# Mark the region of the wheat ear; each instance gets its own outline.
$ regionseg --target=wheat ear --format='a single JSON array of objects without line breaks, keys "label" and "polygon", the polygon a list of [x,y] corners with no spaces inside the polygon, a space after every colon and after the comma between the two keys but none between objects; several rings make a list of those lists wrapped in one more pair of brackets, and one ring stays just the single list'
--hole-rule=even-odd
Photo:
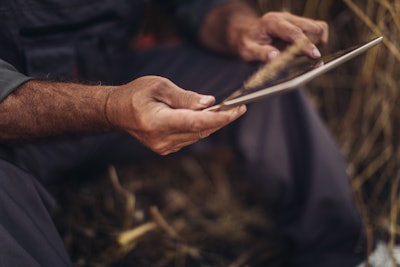
[{"label": "wheat ear", "polygon": [[266,83],[272,79],[284,69],[290,61],[291,61],[301,52],[305,45],[307,41],[303,40],[295,43],[291,45],[283,52],[282,52],[280,56],[270,62],[266,64],[253,74],[246,80],[241,88],[237,90],[228,97],[225,101],[232,99],[240,95],[247,90],[253,89]]}]

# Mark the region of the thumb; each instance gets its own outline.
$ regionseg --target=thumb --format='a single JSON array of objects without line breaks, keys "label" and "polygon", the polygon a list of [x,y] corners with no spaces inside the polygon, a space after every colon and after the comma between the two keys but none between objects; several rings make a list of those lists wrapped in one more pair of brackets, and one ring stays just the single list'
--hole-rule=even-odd
[{"label": "thumb", "polygon": [[172,86],[165,90],[164,90],[161,96],[160,100],[168,105],[173,108],[178,109],[187,109],[198,110],[203,109],[210,106],[215,102],[215,98],[212,96],[199,94],[195,92],[182,89],[177,86]]}]

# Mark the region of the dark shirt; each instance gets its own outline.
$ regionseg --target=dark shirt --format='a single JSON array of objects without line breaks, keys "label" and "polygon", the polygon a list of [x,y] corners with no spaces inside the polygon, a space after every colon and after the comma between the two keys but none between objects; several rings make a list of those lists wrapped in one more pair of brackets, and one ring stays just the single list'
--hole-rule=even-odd
[{"label": "dark shirt", "polygon": [[[57,78],[59,74],[62,79],[67,81],[71,79],[78,64],[84,79],[90,80],[91,74],[105,72],[107,56],[113,56],[114,51],[123,51],[138,28],[147,1],[143,0],[53,0],[47,1],[37,0],[0,1],[0,101],[19,86],[31,78],[41,78],[46,77]],[[177,24],[183,35],[190,39],[196,39],[198,29],[206,13],[214,6],[230,0],[155,0],[176,18]]]},{"label": "dark shirt", "polygon": [[19,72],[11,65],[4,61],[0,59],[0,101],[4,99],[7,96],[19,86],[30,79],[31,78]]}]

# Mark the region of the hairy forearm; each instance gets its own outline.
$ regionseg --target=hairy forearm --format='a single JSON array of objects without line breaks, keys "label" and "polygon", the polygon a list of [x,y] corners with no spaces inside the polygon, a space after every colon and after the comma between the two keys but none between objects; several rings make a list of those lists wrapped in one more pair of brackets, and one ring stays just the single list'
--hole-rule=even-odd
[{"label": "hairy forearm", "polygon": [[232,55],[237,53],[236,40],[238,34],[244,27],[258,18],[259,14],[247,4],[239,1],[232,1],[216,7],[212,10],[209,13],[205,18],[199,32],[199,38],[201,43],[205,46],[214,51]]},{"label": "hairy forearm", "polygon": [[108,94],[111,88],[100,86],[89,86],[76,84],[35,81],[29,81],[22,85],[13,93],[6,98],[0,105],[0,140],[15,140],[41,138],[52,136],[71,135],[100,132],[111,130],[111,126],[106,117],[105,110]]}]

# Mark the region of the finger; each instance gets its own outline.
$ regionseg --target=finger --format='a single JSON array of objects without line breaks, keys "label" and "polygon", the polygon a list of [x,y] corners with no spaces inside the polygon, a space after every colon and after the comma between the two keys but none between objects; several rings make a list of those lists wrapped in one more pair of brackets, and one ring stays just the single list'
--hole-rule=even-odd
[{"label": "finger", "polygon": [[170,133],[196,133],[210,130],[223,127],[228,124],[235,120],[247,111],[245,106],[241,106],[236,108],[225,111],[218,112],[214,112],[185,110],[172,110],[161,112],[166,116],[165,119],[166,129],[169,129]]},{"label": "finger", "polygon": [[306,35],[301,28],[281,17],[270,19],[265,22],[269,25],[266,27],[266,33],[287,42],[292,44],[297,43],[303,43],[304,48],[301,50],[304,54],[312,58],[317,58],[321,57],[321,54],[316,46],[311,41]]},{"label": "finger", "polygon": [[317,21],[317,23],[319,23],[321,28],[323,28],[323,32],[321,38],[321,44],[325,44],[324,45],[328,43],[329,37],[329,26],[326,22],[322,21]]},{"label": "finger", "polygon": [[157,140],[148,142],[144,142],[147,146],[155,152],[162,155],[166,155],[177,151],[184,147],[194,143],[202,139],[207,137],[215,131],[219,129],[212,129],[200,132],[180,133],[182,132],[174,133],[164,133],[163,137],[158,136]]},{"label": "finger", "polygon": [[223,127],[219,127],[217,128],[210,129],[203,131],[199,132],[187,133],[180,133],[168,135],[163,141],[153,148],[154,151],[162,155],[165,155],[176,152],[180,150],[184,147],[188,146],[197,142],[200,140],[206,138]]},{"label": "finger", "polygon": [[[229,123],[236,119],[246,111],[245,105],[228,111],[219,112],[203,111],[179,110],[175,110],[175,113],[179,113],[181,120],[168,120],[168,127],[170,132],[165,133],[165,137],[155,145],[150,146],[155,152],[162,155],[166,155],[178,151],[182,148],[209,136]],[[224,117],[228,116],[228,118],[223,119],[219,122],[209,123],[213,121],[211,117]],[[189,114],[188,117],[195,118],[194,123],[182,114]],[[202,118],[195,116],[200,114]]]},{"label": "finger", "polygon": [[327,23],[323,21],[319,21],[306,18],[297,16],[289,13],[285,13],[285,15],[284,15],[289,22],[299,27],[310,40],[312,42],[315,44],[326,44],[328,41],[329,31],[329,27]]},{"label": "finger", "polygon": [[268,62],[274,59],[280,55],[280,51],[275,47],[271,45],[264,44],[260,44],[252,40],[248,40],[245,44],[244,48],[239,51],[239,52],[243,60],[250,62],[253,61],[259,61]]},{"label": "finger", "polygon": [[273,34],[278,35],[279,33],[279,38],[285,41],[293,44],[296,43],[302,43],[303,47],[302,52],[306,55],[312,58],[318,58],[322,56],[318,49],[308,37],[304,33],[301,28],[287,21],[281,21],[274,30]]},{"label": "finger", "polygon": [[185,109],[200,110],[210,106],[215,102],[215,97],[208,95],[202,95],[192,91],[188,91],[181,88],[170,82],[169,86],[163,89],[165,90],[160,90],[157,99],[162,102],[175,109]]},{"label": "finger", "polygon": [[162,153],[168,153],[168,154],[176,152],[180,150],[185,147],[195,143],[202,139],[203,139],[209,136],[216,131],[220,129],[221,128],[217,128],[210,130],[196,133],[184,134],[177,134],[173,136],[174,140],[169,145],[169,147]]}]

